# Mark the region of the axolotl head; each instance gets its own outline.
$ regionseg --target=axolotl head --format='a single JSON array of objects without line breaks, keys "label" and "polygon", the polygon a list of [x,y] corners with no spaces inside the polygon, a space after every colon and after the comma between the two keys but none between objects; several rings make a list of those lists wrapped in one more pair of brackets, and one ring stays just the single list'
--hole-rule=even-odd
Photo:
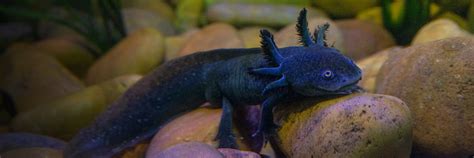
[{"label": "axolotl head", "polygon": [[328,23],[317,28],[313,36],[310,35],[307,27],[306,12],[304,8],[300,13],[297,25],[297,30],[300,37],[300,41],[304,47],[290,47],[279,49],[273,40],[273,36],[267,30],[261,30],[262,46],[262,50],[274,67],[254,69],[254,72],[268,75],[281,76],[281,78],[267,85],[263,92],[264,94],[276,88],[283,87],[288,87],[295,92],[305,96],[315,96],[333,94],[348,94],[360,89],[357,85],[362,75],[361,69],[349,58],[340,53],[337,49],[328,46],[325,41],[325,33],[329,27]]},{"label": "axolotl head", "polygon": [[333,48],[311,46],[307,47],[301,48],[301,52],[285,58],[281,64],[281,72],[282,74],[293,91],[306,96],[313,96],[331,94],[347,94],[352,92],[357,89],[358,89],[357,84],[361,77],[361,70],[352,60],[346,57]]}]

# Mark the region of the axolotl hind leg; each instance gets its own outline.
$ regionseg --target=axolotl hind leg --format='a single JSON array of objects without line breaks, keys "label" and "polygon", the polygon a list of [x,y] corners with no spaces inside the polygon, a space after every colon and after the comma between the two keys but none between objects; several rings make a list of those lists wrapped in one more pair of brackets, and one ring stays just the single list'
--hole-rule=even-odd
[{"label": "axolotl hind leg", "polygon": [[219,148],[232,148],[237,149],[238,147],[234,133],[232,132],[233,124],[233,117],[232,119],[233,112],[233,108],[230,102],[227,98],[223,97],[222,102],[222,106],[223,110],[219,126],[218,133],[215,139],[219,141]]}]

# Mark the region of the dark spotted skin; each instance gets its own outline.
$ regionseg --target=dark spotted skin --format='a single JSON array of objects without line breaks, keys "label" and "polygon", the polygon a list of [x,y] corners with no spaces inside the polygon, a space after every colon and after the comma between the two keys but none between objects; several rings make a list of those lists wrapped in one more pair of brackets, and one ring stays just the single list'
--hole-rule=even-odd
[{"label": "dark spotted skin", "polygon": [[197,108],[205,102],[209,102],[215,106],[224,108],[216,138],[220,141],[218,146],[228,148],[238,148],[232,130],[232,116],[234,107],[261,104],[261,115],[259,129],[253,136],[263,135],[268,136],[274,128],[272,112],[273,107],[277,102],[292,96],[317,97],[338,94],[350,94],[357,88],[356,84],[361,78],[361,71],[352,60],[346,57],[334,48],[328,47],[324,40],[324,32],[330,27],[324,24],[311,39],[307,31],[306,10],[301,11],[297,27],[303,46],[295,47],[277,48],[269,31],[261,30],[262,48],[244,49],[221,49],[197,53],[170,61],[157,68],[134,85],[97,118],[93,124],[81,130],[71,141],[64,153],[65,157],[110,157],[126,148],[152,136],[167,122],[180,115]]},{"label": "dark spotted skin", "polygon": [[[65,153],[66,157],[109,157],[142,140],[150,137],[158,131],[160,127],[171,119],[184,113],[197,108],[207,101],[219,107],[223,97],[227,97],[233,106],[254,105],[262,103],[266,98],[261,92],[267,84],[275,80],[275,77],[267,76],[259,76],[249,72],[249,68],[262,67],[268,65],[259,49],[225,49],[199,53],[170,62],[161,66],[133,86],[119,99],[114,103],[90,126],[82,130],[71,142]],[[282,51],[283,56],[290,57],[293,52]],[[281,50],[292,50],[296,48],[289,47]]]},{"label": "dark spotted skin", "polygon": [[165,63],[139,81],[128,90],[103,113],[99,116],[93,124],[83,129],[71,140],[69,145],[65,152],[65,157],[110,157],[124,149],[138,142],[151,137],[162,125],[171,119],[181,114],[197,108],[202,104],[206,102],[205,93],[206,82],[203,75],[205,73],[204,68],[207,64],[239,56],[260,53],[259,49],[250,50],[236,49],[231,50],[217,50],[206,52],[198,53]]}]

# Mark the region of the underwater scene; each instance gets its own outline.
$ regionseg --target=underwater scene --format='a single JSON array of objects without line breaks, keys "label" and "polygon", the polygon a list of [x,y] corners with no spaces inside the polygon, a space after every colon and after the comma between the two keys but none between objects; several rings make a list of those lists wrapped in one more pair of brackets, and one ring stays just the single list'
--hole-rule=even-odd
[{"label": "underwater scene", "polygon": [[474,158],[474,0],[1,0],[0,5],[0,158],[321,158],[386,158]]}]

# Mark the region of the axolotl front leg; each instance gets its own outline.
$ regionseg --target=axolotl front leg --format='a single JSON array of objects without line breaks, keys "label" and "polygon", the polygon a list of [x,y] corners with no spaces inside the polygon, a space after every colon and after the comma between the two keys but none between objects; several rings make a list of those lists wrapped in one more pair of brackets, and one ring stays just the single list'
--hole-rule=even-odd
[{"label": "axolotl front leg", "polygon": [[[218,132],[215,139],[219,141],[219,148],[232,148],[237,149],[238,147],[235,134],[232,132],[233,126],[233,118],[234,108],[230,101],[226,97],[222,97],[222,113],[219,125]],[[261,108],[261,113],[260,117],[258,130],[251,136],[256,138],[263,133],[264,138],[263,142],[264,141],[268,140],[271,135],[275,133],[274,129],[279,126],[274,123],[273,118],[273,109],[276,104],[280,99],[284,97],[284,94],[276,94],[269,97],[262,103]]]},{"label": "axolotl front leg", "polygon": [[219,147],[224,148],[237,148],[236,137],[232,132],[233,122],[233,109],[245,106],[261,104],[266,99],[262,94],[264,86],[275,79],[272,77],[266,78],[256,77],[249,73],[249,67],[259,67],[267,64],[261,54],[257,55],[242,57],[214,64],[209,66],[209,70],[207,74],[207,81],[208,81],[206,93],[206,99],[215,107],[222,107],[223,109],[218,133],[215,139],[219,141]]},{"label": "axolotl front leg", "polygon": [[[235,135],[232,131],[233,125],[233,119],[234,107],[226,97],[223,97],[222,102],[222,114],[221,119],[219,125],[218,132],[215,139],[219,141],[219,148],[234,148],[234,149],[238,148]],[[268,98],[262,103],[261,108],[261,117],[259,121],[259,125],[258,130],[251,137],[257,138],[262,133],[264,137],[264,141],[268,140],[271,135],[275,134],[274,130],[278,127],[273,120],[273,108],[276,104],[283,96],[283,94],[277,94]]]}]

